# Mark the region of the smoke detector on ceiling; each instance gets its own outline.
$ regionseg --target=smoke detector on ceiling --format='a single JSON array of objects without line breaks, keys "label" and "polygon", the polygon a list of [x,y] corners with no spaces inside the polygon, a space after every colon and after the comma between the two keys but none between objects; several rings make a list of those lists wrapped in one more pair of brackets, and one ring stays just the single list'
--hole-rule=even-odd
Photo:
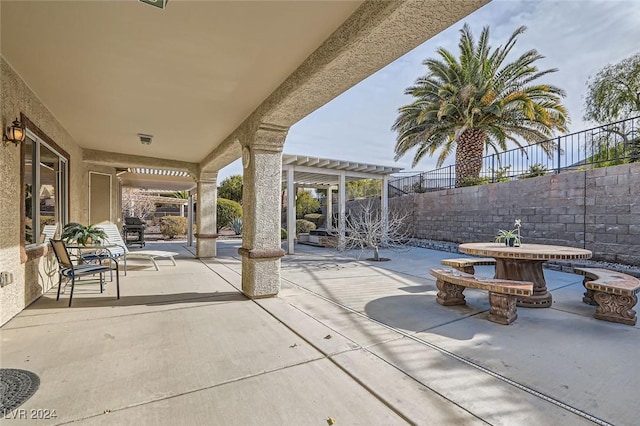
[{"label": "smoke detector on ceiling", "polygon": [[152,142],[153,137],[152,135],[144,134],[138,134],[140,141],[143,145],[150,145]]}]

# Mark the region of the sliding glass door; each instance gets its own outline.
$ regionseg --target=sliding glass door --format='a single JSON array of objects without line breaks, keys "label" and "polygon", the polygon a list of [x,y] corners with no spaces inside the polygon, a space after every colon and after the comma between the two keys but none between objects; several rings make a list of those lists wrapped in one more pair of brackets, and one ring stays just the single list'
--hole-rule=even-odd
[{"label": "sliding glass door", "polygon": [[25,241],[27,245],[38,243],[44,225],[63,224],[67,222],[68,206],[68,163],[67,159],[28,130],[25,145],[25,160],[24,164],[25,182],[24,194],[25,210]]}]

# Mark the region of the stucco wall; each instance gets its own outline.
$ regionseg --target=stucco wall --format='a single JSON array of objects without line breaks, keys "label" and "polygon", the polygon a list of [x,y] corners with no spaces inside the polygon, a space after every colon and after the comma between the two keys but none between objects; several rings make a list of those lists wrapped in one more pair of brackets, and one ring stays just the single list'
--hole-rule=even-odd
[{"label": "stucco wall", "polygon": [[[24,263],[21,260],[20,237],[22,231],[20,227],[20,205],[22,201],[22,192],[20,186],[20,172],[21,164],[19,147],[11,146],[0,146],[0,194],[2,201],[0,205],[0,271],[10,273],[10,284],[0,289],[0,325],[5,323],[52,286],[52,281],[46,277],[46,257],[37,257]],[[88,207],[88,180],[87,168],[82,162],[82,150],[46,107],[5,60],[1,58],[1,107],[3,128],[23,112],[37,127],[70,155],[69,196],[69,217],[70,221],[86,222]]]},{"label": "stucco wall", "polygon": [[594,259],[636,265],[640,265],[640,163],[565,173],[510,182],[440,191],[394,198],[391,203],[406,203],[411,199],[413,206],[416,238],[458,242],[471,242],[492,241],[498,229],[512,229],[516,218],[522,219],[522,234],[523,242],[583,247],[594,252]]}]

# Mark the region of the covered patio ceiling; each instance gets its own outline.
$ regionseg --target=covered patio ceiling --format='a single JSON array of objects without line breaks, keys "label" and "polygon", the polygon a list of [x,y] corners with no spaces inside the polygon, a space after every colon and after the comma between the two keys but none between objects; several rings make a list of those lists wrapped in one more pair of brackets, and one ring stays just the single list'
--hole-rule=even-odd
[{"label": "covered patio ceiling", "polygon": [[[27,84],[80,147],[91,151],[193,163],[214,172],[236,160],[241,154],[236,132],[247,120],[262,121],[286,128],[408,51],[480,7],[490,0],[324,1],[191,1],[171,0],[164,10],[136,1],[23,1],[2,0],[0,4],[1,56]],[[139,134],[153,135],[151,145],[141,144]],[[114,167],[127,167],[114,161]]]},{"label": "covered patio ceiling", "polygon": [[[191,162],[199,162],[231,133],[315,50],[361,5],[362,1],[170,1],[164,11],[137,1],[3,1],[1,5],[1,54],[31,88],[82,148]],[[141,145],[138,133],[154,135],[151,145]]]},{"label": "covered patio ceiling", "polygon": [[294,182],[300,186],[305,185],[309,187],[335,186],[339,184],[340,176],[344,173],[346,182],[367,179],[381,179],[394,173],[401,172],[401,168],[350,161],[324,158],[300,155],[284,154],[282,161],[283,175],[282,179],[284,184],[286,184],[288,170],[294,169]]}]

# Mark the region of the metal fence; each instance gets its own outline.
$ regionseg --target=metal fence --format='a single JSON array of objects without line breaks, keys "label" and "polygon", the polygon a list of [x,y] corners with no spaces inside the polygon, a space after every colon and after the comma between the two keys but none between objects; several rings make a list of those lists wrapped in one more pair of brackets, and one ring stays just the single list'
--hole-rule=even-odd
[{"label": "metal fence", "polygon": [[[570,170],[579,170],[596,167],[601,167],[640,161],[640,116],[551,139],[534,144],[482,157],[482,166],[479,177],[460,182],[457,186],[468,186],[521,179]],[[420,193],[457,187],[456,186],[456,164],[406,177],[400,177],[390,181],[390,196],[412,193]]]}]

